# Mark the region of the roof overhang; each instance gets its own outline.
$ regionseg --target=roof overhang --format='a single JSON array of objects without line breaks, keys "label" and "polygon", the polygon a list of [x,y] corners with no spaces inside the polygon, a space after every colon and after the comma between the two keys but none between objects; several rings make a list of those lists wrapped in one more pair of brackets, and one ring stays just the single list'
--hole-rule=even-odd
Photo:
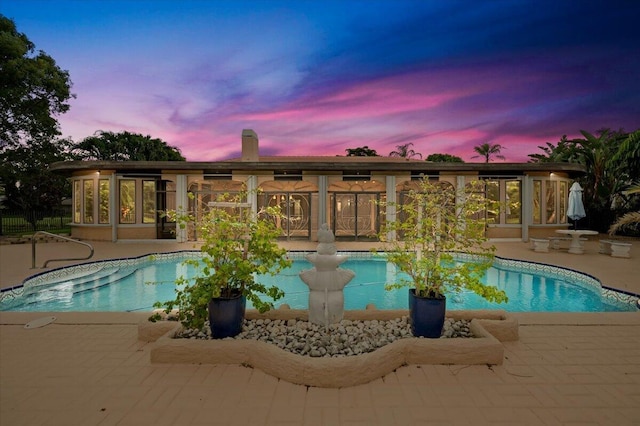
[{"label": "roof overhang", "polygon": [[349,162],[345,161],[318,160],[310,161],[264,161],[252,162],[230,161],[207,162],[157,161],[74,161],[56,162],[51,165],[49,170],[70,175],[76,172],[86,170],[112,170],[118,173],[138,173],[182,171],[189,172],[216,173],[232,171],[242,172],[253,171],[273,171],[340,172],[368,171],[375,172],[422,172],[426,174],[451,173],[477,173],[483,175],[517,175],[533,173],[566,173],[571,177],[579,176],[587,173],[585,168],[582,164],[565,162],[557,163],[462,163],[411,161],[383,161],[379,158],[370,162],[365,160],[361,157],[356,161]]}]

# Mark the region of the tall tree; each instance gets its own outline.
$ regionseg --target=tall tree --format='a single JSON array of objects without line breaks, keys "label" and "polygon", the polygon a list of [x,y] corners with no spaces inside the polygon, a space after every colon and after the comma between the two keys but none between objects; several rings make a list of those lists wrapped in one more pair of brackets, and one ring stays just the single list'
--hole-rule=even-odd
[{"label": "tall tree", "polygon": [[428,156],[427,155],[426,161],[435,162],[449,162],[464,163],[464,160],[460,157],[448,154],[435,153]]},{"label": "tall tree", "polygon": [[365,147],[349,148],[344,150],[347,152],[347,156],[378,156],[378,155],[375,149],[371,149],[367,146],[363,146]]},{"label": "tall tree", "polygon": [[71,189],[68,180],[63,176],[50,172],[48,168],[51,163],[68,160],[69,156],[63,148],[70,143],[65,140],[52,140],[45,138],[38,140],[32,140],[29,145],[18,145],[13,149],[5,151],[2,156],[3,161],[10,167],[0,167],[0,179],[4,184],[6,198],[6,207],[16,210],[32,225],[32,229],[35,230],[36,222],[41,219],[46,212],[60,206],[61,201],[71,196]]},{"label": "tall tree", "polygon": [[23,34],[18,32],[13,21],[0,14],[0,186],[4,187],[7,206],[23,209],[32,225],[36,219],[35,211],[57,207],[65,196],[70,196],[70,190],[64,178],[48,171],[49,163],[69,158],[66,153],[68,141],[59,138],[59,124],[56,117],[69,109],[68,101],[75,96],[70,92],[72,84],[68,72],[59,68],[54,60],[43,51],[35,52],[35,45]]},{"label": "tall tree", "polygon": [[99,131],[92,136],[86,138],[74,146],[73,151],[75,155],[82,159],[89,160],[134,161],[185,161],[178,148],[170,146],[164,141],[160,139],[129,132],[125,131],[120,133],[116,133],[103,131]]},{"label": "tall tree", "polygon": [[563,135],[555,146],[552,142],[546,142],[545,146],[537,146],[544,152],[542,153],[527,154],[530,158],[529,162],[579,162],[579,156],[578,151],[575,150],[575,142],[568,140],[566,135]]},{"label": "tall tree", "polygon": [[612,132],[608,129],[601,129],[594,134],[581,130],[583,138],[569,139],[564,135],[556,145],[549,143],[538,148],[543,150],[545,154],[529,154],[532,162],[574,162],[584,165],[586,169],[586,174],[578,179],[584,190],[583,196],[587,215],[586,220],[591,228],[605,233],[616,217],[638,208],[638,197],[632,197],[624,191],[640,176],[640,150],[638,146],[640,139],[640,129],[629,134],[623,131]]},{"label": "tall tree", "polygon": [[410,148],[414,143],[405,143],[407,144],[397,145],[395,150],[390,152],[389,155],[391,157],[400,157],[409,159],[415,157],[422,158],[422,154],[417,152]]},{"label": "tall tree", "polygon": [[36,53],[34,44],[22,33],[18,32],[14,22],[0,14],[0,148],[5,149],[9,146],[14,146],[28,142],[34,139],[53,138],[60,134],[56,116],[69,110],[68,100],[75,97],[70,91],[72,85],[68,72],[59,68],[53,58],[41,50]]},{"label": "tall tree", "polygon": [[478,155],[471,157],[476,158],[483,157],[486,163],[489,163],[493,157],[504,160],[506,158],[500,154],[502,149],[506,149],[499,144],[484,143],[473,148]]}]

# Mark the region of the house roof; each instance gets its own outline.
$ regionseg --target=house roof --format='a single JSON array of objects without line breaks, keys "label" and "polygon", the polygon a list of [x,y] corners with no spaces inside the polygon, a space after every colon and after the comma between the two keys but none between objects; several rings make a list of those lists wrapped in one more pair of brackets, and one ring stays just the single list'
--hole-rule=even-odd
[{"label": "house roof", "polygon": [[52,163],[50,170],[66,174],[86,170],[113,170],[117,172],[144,173],[159,173],[163,171],[187,171],[209,173],[217,173],[235,171],[269,171],[298,172],[302,171],[311,172],[419,172],[427,174],[470,172],[488,175],[513,174],[517,175],[535,172],[565,172],[571,177],[583,175],[587,171],[582,165],[575,163],[507,163],[503,162],[489,163],[466,163],[432,162],[394,157],[350,157],[342,156],[328,157],[269,157],[261,156],[260,161],[248,162],[237,159],[209,162],[155,161],[69,161]]}]

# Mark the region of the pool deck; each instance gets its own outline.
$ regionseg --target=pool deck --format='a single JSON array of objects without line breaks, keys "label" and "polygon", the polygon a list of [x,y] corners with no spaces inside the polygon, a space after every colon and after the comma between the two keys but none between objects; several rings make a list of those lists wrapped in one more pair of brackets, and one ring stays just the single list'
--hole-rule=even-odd
[{"label": "pool deck", "polygon": [[[504,342],[505,362],[498,366],[424,365],[403,367],[372,383],[339,389],[309,388],[278,380],[253,368],[223,365],[152,365],[149,361],[149,344],[137,341],[137,325],[147,314],[117,313],[55,313],[56,321],[42,328],[24,329],[24,324],[47,314],[2,312],[0,316],[0,425],[231,425],[368,425],[457,424],[554,425],[571,424],[640,425],[640,312],[620,313],[516,313],[520,323],[520,341]],[[597,254],[597,237],[585,243],[586,254],[576,256],[565,251],[533,252],[528,244],[517,242],[495,242],[500,256],[563,266],[591,274],[610,287],[640,294],[640,241],[634,240],[630,260]],[[31,270],[31,246],[27,244],[0,245],[0,288],[17,285],[25,278],[42,270]],[[193,249],[193,243],[96,243],[94,260]],[[86,249],[66,243],[38,244],[38,264],[53,256],[82,256]],[[371,244],[338,242],[339,250],[366,250]],[[289,249],[315,249],[315,243],[283,243]],[[65,263],[52,263],[55,268]]]}]

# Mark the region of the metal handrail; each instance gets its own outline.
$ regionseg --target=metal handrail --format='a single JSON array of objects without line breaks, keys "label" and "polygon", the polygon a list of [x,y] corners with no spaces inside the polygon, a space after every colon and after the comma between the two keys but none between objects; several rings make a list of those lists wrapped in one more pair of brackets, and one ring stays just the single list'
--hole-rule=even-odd
[{"label": "metal handrail", "polygon": [[93,256],[94,252],[94,248],[91,244],[55,234],[44,231],[37,231],[33,236],[31,241],[32,247],[32,269],[36,269],[36,235],[43,234],[58,238],[67,241],[83,245],[89,247],[90,251],[89,256],[82,258],[68,258],[50,259],[45,262],[42,268],[46,268],[49,262],[58,261],[64,261],[85,260],[89,259]]}]

